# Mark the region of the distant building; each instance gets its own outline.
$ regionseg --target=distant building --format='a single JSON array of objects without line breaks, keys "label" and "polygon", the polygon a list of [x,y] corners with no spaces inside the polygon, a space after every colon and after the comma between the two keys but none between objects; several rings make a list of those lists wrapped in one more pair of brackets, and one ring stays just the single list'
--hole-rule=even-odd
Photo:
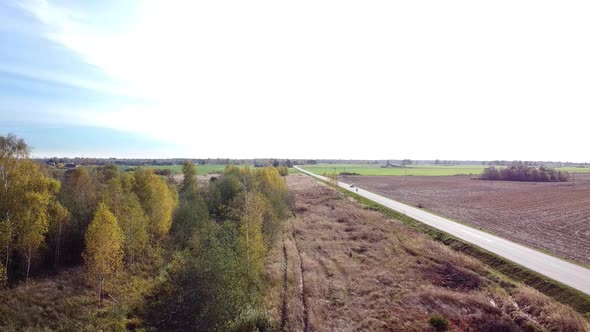
[{"label": "distant building", "polygon": [[79,165],[75,163],[66,163],[64,166],[64,168],[69,169],[73,169],[79,167]]}]

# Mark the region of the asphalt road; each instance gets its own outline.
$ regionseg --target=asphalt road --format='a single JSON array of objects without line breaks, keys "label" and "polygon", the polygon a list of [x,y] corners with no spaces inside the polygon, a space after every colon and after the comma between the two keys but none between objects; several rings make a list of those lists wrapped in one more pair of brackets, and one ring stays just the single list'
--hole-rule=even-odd
[{"label": "asphalt road", "polygon": [[[360,188],[351,188],[349,184],[338,182],[339,186],[401,213],[456,237],[473,244],[548,277],[586,293],[590,295],[590,269],[585,268],[510,241],[433,214],[422,210],[396,201]],[[326,177],[307,171],[295,166],[301,172],[325,181],[330,181]]]}]

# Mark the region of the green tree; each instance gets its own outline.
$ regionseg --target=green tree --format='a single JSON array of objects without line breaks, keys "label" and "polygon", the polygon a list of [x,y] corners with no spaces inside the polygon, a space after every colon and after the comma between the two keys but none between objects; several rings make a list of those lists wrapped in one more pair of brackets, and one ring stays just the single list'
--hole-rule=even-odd
[{"label": "green tree", "polygon": [[119,176],[119,171],[118,167],[114,164],[111,163],[103,166],[96,169],[97,175],[97,180],[101,183],[107,183],[112,179],[118,178]]},{"label": "green tree", "polygon": [[220,179],[209,184],[208,206],[211,214],[215,219],[221,220],[228,217],[229,206],[236,196],[242,191],[243,187],[240,182],[239,175],[223,173],[225,174]]},{"label": "green tree", "polygon": [[114,215],[110,212],[105,204],[100,203],[96,212],[93,220],[89,226],[85,236],[85,244],[86,248],[83,255],[89,277],[96,279],[98,286],[98,298],[99,306],[102,302],[102,296],[106,279],[115,273],[121,268],[123,259],[123,234]]},{"label": "green tree", "polygon": [[183,176],[183,181],[181,187],[181,193],[193,190],[197,187],[197,181],[196,177],[197,173],[195,165],[192,161],[186,160],[183,164],[182,168]]},{"label": "green tree", "polygon": [[60,202],[54,199],[50,202],[48,209],[50,218],[49,225],[49,230],[48,237],[51,242],[51,246],[53,247],[54,259],[54,266],[59,266],[62,245],[63,239],[64,229],[69,221],[70,219],[70,213]]},{"label": "green tree", "polygon": [[98,202],[97,182],[82,166],[78,168],[66,171],[63,175],[61,189],[59,195],[59,200],[70,213],[70,221],[64,231],[63,246],[68,250],[63,252],[62,259],[70,263],[80,263],[84,240],[84,233],[92,219]]},{"label": "green tree", "polygon": [[191,237],[205,238],[210,236],[209,213],[208,209],[199,191],[195,177],[197,172],[194,165],[191,161],[186,161],[183,166],[184,181],[181,185],[179,207],[174,218],[173,230],[176,237],[182,245],[186,245]]},{"label": "green tree", "polygon": [[403,159],[401,163],[403,167],[410,165],[414,164],[412,163],[414,162],[410,159]]}]

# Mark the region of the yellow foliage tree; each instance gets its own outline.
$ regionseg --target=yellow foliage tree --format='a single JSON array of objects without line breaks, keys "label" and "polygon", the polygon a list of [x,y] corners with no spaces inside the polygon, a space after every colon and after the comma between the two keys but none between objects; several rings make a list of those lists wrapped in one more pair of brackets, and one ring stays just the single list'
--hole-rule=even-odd
[{"label": "yellow foliage tree", "polygon": [[53,197],[59,191],[59,182],[50,178],[40,170],[40,166],[28,159],[28,147],[24,141],[11,134],[4,136],[0,136],[0,240],[3,246],[4,264],[2,280],[7,280],[7,274],[10,268],[10,258],[13,250],[17,249],[26,260],[26,278],[28,279],[32,259],[36,254],[39,248],[43,244],[48,228],[48,206]]},{"label": "yellow foliage tree", "polygon": [[268,246],[273,241],[280,232],[282,225],[281,221],[286,219],[290,214],[288,203],[289,203],[289,193],[284,179],[275,167],[266,167],[257,170],[256,174],[259,191],[269,200],[271,207],[264,219],[264,224],[263,229],[265,240]]},{"label": "yellow foliage tree", "polygon": [[135,183],[134,190],[139,199],[142,207],[149,219],[149,229],[151,234],[158,239],[164,237],[170,230],[172,222],[172,214],[178,202],[177,191],[167,185],[166,181],[154,174],[152,170],[146,170],[140,169],[135,171]]},{"label": "yellow foliage tree", "polygon": [[19,183],[22,187],[22,195],[18,207],[15,212],[16,230],[16,246],[26,259],[26,280],[28,280],[32,259],[36,255],[39,248],[44,242],[45,236],[49,229],[49,214],[48,207],[54,196],[59,190],[60,185],[58,181],[50,178],[43,174],[36,163],[29,160],[25,160],[19,163],[18,174],[19,172]]},{"label": "yellow foliage tree", "polygon": [[24,178],[19,170],[20,165],[22,160],[28,158],[29,148],[23,140],[18,138],[15,135],[9,134],[6,136],[0,136],[0,241],[3,247],[2,254],[4,254],[3,260],[4,268],[0,270],[2,277],[0,277],[4,281],[8,280],[8,273],[13,246],[16,235],[17,213],[21,211],[20,200],[23,196],[25,191],[23,185]]},{"label": "yellow foliage tree", "polygon": [[264,261],[267,249],[264,242],[262,229],[265,214],[271,209],[269,201],[262,195],[256,192],[245,192],[244,199],[243,209],[240,221],[240,225],[239,229],[240,235],[239,241],[240,251],[245,257],[246,269],[246,275],[249,289],[254,285],[264,271]]},{"label": "yellow foliage tree", "polygon": [[131,192],[131,186],[124,181],[131,181],[126,175],[122,178],[112,178],[103,192],[103,201],[116,218],[122,230],[124,237],[124,250],[127,264],[131,265],[140,252],[144,249],[147,244],[148,238],[147,229],[148,223],[148,219],[135,193]]},{"label": "yellow foliage tree", "polygon": [[117,270],[121,268],[123,259],[123,234],[114,215],[108,209],[104,203],[100,203],[94,217],[85,234],[85,244],[86,248],[83,255],[85,263],[89,276],[96,279],[98,286],[99,305],[101,304],[105,281],[109,277],[113,275]]}]

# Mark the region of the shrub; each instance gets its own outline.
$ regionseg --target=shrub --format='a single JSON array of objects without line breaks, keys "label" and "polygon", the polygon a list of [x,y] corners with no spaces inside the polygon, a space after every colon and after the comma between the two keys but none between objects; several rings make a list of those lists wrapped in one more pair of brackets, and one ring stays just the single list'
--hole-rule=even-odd
[{"label": "shrub", "polygon": [[0,264],[0,289],[4,288],[6,285],[6,272],[3,265],[2,267]]},{"label": "shrub", "polygon": [[433,314],[430,318],[429,320],[429,324],[434,327],[437,331],[444,331],[448,330],[449,325],[449,321],[443,316],[439,314]]},{"label": "shrub", "polygon": [[128,320],[126,324],[126,329],[132,331],[139,329],[141,327],[142,323],[141,319],[137,317],[133,317]]},{"label": "shrub", "polygon": [[259,331],[261,332],[270,330],[274,327],[270,319],[267,314],[259,310],[249,307],[245,308],[247,309],[242,310],[230,327],[230,331],[243,332]]},{"label": "shrub", "polygon": [[168,176],[172,175],[172,171],[169,169],[157,169],[153,172],[157,175],[164,176]]}]

